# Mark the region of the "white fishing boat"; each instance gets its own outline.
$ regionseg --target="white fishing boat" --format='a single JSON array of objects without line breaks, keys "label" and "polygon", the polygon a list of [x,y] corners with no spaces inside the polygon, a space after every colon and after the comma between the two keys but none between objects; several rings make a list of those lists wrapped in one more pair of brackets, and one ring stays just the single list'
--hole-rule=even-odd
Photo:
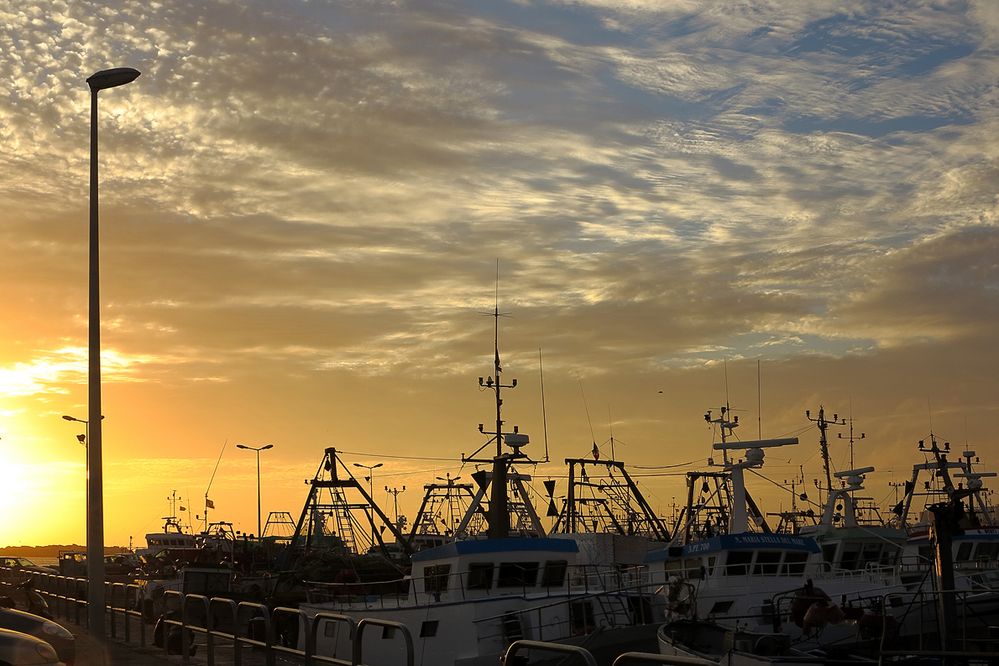
[{"label": "white fishing boat", "polygon": [[[667,620],[686,618],[711,620],[728,627],[738,627],[753,631],[785,631],[795,640],[803,640],[825,630],[825,640],[846,641],[860,640],[861,628],[874,622],[863,618],[875,615],[883,594],[900,589],[893,567],[839,569],[824,559],[822,550],[814,535],[774,533],[746,487],[745,471],[762,468],[766,449],[797,445],[797,437],[735,442],[731,432],[739,424],[726,405],[717,419],[709,411],[705,420],[720,426],[721,442],[712,445],[723,457],[721,469],[688,473],[688,499],[671,544],[649,554],[650,576],[666,597]],[[830,494],[830,507],[841,503],[844,494]],[[730,457],[740,450],[746,451],[741,458]],[[826,629],[837,624],[838,630]]]},{"label": "white fishing boat", "polygon": [[[501,391],[516,387],[516,380],[503,384],[498,346],[498,307],[493,377],[479,378],[479,386],[495,394],[495,430],[479,424],[479,432],[491,438],[463,462],[491,466],[474,474],[477,485],[462,518],[449,529],[453,542],[413,553],[411,575],[380,583],[338,582],[312,585],[307,603],[299,604],[308,621],[322,613],[340,613],[356,620],[372,618],[402,623],[413,637],[415,664],[424,666],[495,665],[513,640],[530,639],[576,644],[609,657],[632,648],[644,637],[652,645],[656,625],[648,623],[640,604],[635,605],[635,592],[645,589],[643,580],[629,580],[613,565],[598,566],[581,562],[579,545],[571,538],[548,538],[530,501],[517,501],[528,477],[512,468],[515,461],[530,461],[522,449],[530,443],[527,435],[504,424]],[[347,626],[321,617],[316,632],[316,655],[351,659]],[[402,657],[400,638],[388,628],[364,642],[363,652],[366,663],[393,663]],[[474,518],[485,515],[486,531],[473,537],[469,528]],[[477,457],[489,444],[495,444],[495,456]],[[299,631],[302,642],[307,632]]]},{"label": "white fishing boat", "polygon": [[179,504],[179,499],[175,491],[167,498],[170,505],[170,515],[163,517],[164,524],[161,531],[148,533],[145,535],[146,547],[136,549],[135,554],[142,559],[149,560],[166,551],[176,552],[180,554],[192,554],[200,550],[196,535],[184,529],[177,516],[177,510],[186,511],[186,508]]}]

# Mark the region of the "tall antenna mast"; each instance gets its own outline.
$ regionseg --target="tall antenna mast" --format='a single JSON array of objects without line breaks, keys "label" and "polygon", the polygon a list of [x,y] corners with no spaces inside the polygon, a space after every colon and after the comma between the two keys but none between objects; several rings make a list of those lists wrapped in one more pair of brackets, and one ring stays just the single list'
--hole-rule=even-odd
[{"label": "tall antenna mast", "polygon": [[611,453],[611,460],[616,460],[615,451],[615,442],[613,432],[613,421],[611,415],[610,405],[608,405],[608,421],[610,437]]},{"label": "tall antenna mast", "polygon": [[762,440],[762,389],[761,366],[760,360],[758,358],[757,363],[758,395],[758,438]]},{"label": "tall antenna mast", "polygon": [[[494,310],[491,314],[494,319],[494,376],[478,378],[479,387],[494,391],[496,416],[494,431],[487,431],[481,422],[478,427],[480,433],[493,436],[496,444],[496,452],[494,458],[480,459],[475,457],[489,442],[484,444],[470,456],[462,455],[462,462],[483,463],[492,464],[492,475],[488,482],[490,491],[490,499],[488,507],[488,537],[493,538],[504,538],[509,536],[510,528],[509,499],[507,495],[508,473],[510,465],[514,459],[527,458],[520,448],[529,443],[528,435],[520,433],[515,425],[512,432],[504,432],[503,427],[501,390],[505,388],[515,388],[518,380],[512,379],[509,385],[502,384],[502,369],[498,346],[500,313],[498,307],[498,287],[499,263],[497,259],[497,280]],[[503,448],[504,443],[511,447],[513,453],[504,453]],[[485,492],[485,483],[481,485]]]},{"label": "tall antenna mast", "polygon": [[[854,420],[851,413],[851,416],[846,421],[849,426],[849,434],[848,438],[850,459],[850,468],[851,470],[855,469],[854,456],[854,446],[855,442],[866,438],[866,434],[862,431],[859,435],[859,437],[855,437],[854,432]],[[843,434],[838,432],[838,438],[843,440]]]},{"label": "tall antenna mast", "polygon": [[539,363],[540,385],[542,409],[543,428],[545,447],[545,457],[544,462],[546,463],[550,461],[549,452],[545,398],[543,374],[543,363],[542,350],[539,346]]},{"label": "tall antenna mast", "polygon": [[214,503],[209,498],[209,492],[212,485],[227,444],[227,438],[224,442],[222,447],[214,469],[204,495],[205,510],[204,511],[204,531],[208,531],[208,512],[209,508],[214,508]]},{"label": "tall antenna mast", "polygon": [[817,424],[820,434],[820,452],[822,456],[825,476],[827,481],[826,492],[831,492],[832,488],[831,476],[830,461],[826,431],[830,425],[846,425],[846,420],[840,421],[838,414],[834,413],[832,421],[826,420],[825,416],[824,407],[820,405],[818,417],[814,419],[810,417],[810,410],[806,410],[805,414],[807,419]]}]

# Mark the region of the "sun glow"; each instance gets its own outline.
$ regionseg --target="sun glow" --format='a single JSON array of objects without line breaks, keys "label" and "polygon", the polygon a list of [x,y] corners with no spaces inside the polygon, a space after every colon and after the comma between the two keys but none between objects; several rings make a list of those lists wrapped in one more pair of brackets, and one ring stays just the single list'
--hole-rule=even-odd
[{"label": "sun glow", "polygon": [[80,539],[82,515],[78,509],[83,503],[83,483],[86,472],[84,456],[69,455],[53,447],[51,439],[24,425],[29,409],[12,409],[11,400],[4,400],[4,409],[0,410],[0,499],[0,547],[12,545],[38,545],[39,541],[51,540],[53,533],[61,535],[62,543]]}]

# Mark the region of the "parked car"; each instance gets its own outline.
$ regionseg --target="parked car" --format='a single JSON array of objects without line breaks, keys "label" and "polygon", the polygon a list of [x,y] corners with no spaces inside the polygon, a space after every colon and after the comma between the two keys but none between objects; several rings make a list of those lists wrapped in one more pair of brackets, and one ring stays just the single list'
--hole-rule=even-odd
[{"label": "parked car", "polygon": [[0,628],[14,631],[29,635],[44,641],[54,648],[60,660],[67,664],[72,664],[75,658],[75,637],[71,632],[61,625],[49,619],[23,611],[9,608],[0,608]]},{"label": "parked car", "polygon": [[62,664],[55,649],[45,641],[23,633],[6,629],[0,629],[0,663],[18,666],[58,666]]},{"label": "parked car", "polygon": [[58,570],[54,568],[45,566],[38,565],[29,559],[24,557],[6,556],[0,556],[0,568],[6,568],[18,573],[23,572],[28,572],[58,574]]}]

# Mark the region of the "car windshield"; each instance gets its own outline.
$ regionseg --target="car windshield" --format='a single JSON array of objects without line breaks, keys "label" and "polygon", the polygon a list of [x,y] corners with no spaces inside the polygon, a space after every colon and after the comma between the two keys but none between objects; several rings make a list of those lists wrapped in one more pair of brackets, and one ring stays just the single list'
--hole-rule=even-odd
[{"label": "car windshield", "polygon": [[16,558],[17,564],[24,567],[31,566],[37,566],[32,561],[26,558],[20,557]]}]

